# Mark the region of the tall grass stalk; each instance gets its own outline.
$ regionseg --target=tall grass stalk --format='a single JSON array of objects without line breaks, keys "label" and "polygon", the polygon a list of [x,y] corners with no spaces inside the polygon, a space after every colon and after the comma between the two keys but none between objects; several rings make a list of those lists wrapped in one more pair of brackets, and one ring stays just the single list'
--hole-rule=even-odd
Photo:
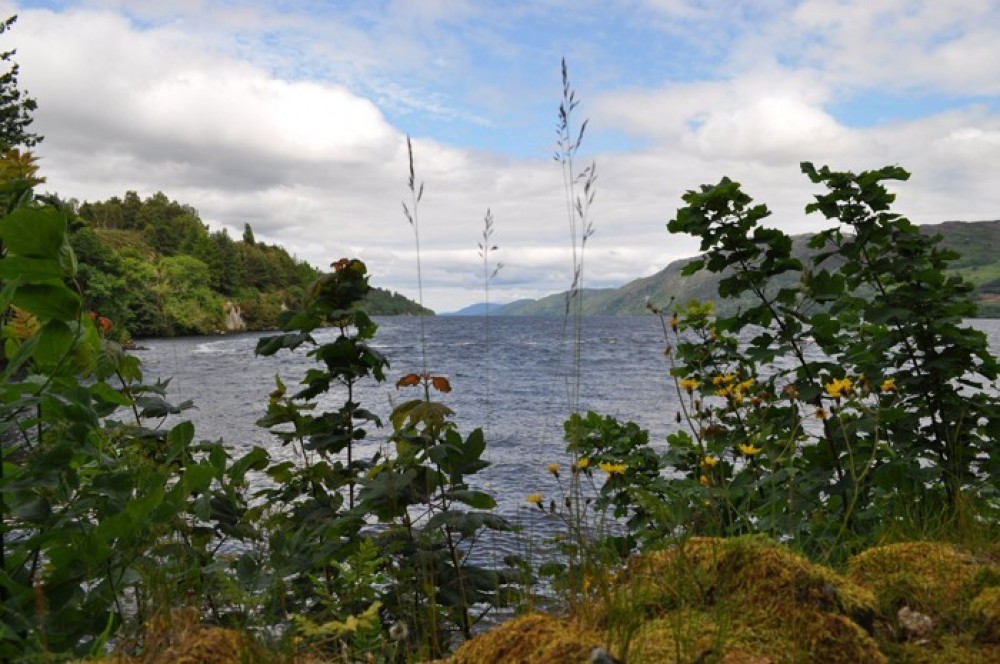
[{"label": "tall grass stalk", "polygon": [[503,267],[503,262],[491,262],[492,253],[499,250],[499,246],[493,243],[493,236],[495,229],[495,219],[489,207],[484,216],[484,224],[482,234],[482,239],[478,244],[478,252],[483,264],[483,279],[485,308],[485,351],[486,361],[484,382],[486,406],[484,430],[489,440],[491,409],[492,329],[491,301],[490,296],[491,283]]},{"label": "tall grass stalk", "polygon": [[[574,122],[574,111],[579,103],[570,82],[566,60],[561,60],[562,96],[558,111],[556,151],[554,157],[561,170],[566,214],[569,229],[572,264],[572,283],[567,295],[564,317],[564,337],[571,344],[572,362],[567,381],[567,397],[570,416],[565,434],[574,469],[579,468],[580,459],[578,422],[580,409],[580,395],[582,380],[582,350],[584,263],[586,244],[595,231],[590,216],[590,208],[595,196],[596,164],[592,163],[579,171],[577,164],[577,158],[589,120],[585,120],[577,127]],[[578,608],[578,599],[585,592],[584,581],[595,538],[587,523],[587,499],[581,479],[585,473],[573,472],[570,477],[566,505],[567,535],[571,543],[568,558],[568,597],[571,613]]]},{"label": "tall grass stalk", "polygon": [[584,120],[577,129],[573,123],[573,112],[579,103],[569,81],[568,68],[564,58],[561,63],[562,87],[562,100],[559,106],[557,128],[557,149],[553,158],[560,164],[569,234],[573,269],[571,286],[567,294],[565,313],[565,324],[567,329],[572,323],[572,343],[573,361],[567,389],[569,406],[572,413],[578,412],[581,382],[582,347],[582,292],[584,280],[584,254],[587,241],[595,230],[588,213],[595,196],[596,166],[593,162],[581,171],[577,170],[576,157],[582,142],[589,120]]},{"label": "tall grass stalk", "polygon": [[[418,208],[424,191],[424,185],[422,181],[418,183],[416,176],[413,151],[411,138],[408,134],[406,139],[408,158],[408,177],[407,184],[410,195],[410,202],[408,206],[406,201],[402,202],[403,211],[414,233],[416,257],[418,292],[419,305],[424,306],[422,282],[422,274]],[[422,371],[425,375],[428,371],[426,333],[425,316],[420,315],[420,331]]]}]

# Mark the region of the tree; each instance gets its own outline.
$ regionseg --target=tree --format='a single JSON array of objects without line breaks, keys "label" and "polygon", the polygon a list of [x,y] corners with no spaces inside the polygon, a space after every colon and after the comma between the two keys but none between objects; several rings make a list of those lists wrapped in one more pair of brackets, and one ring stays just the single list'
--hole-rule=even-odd
[{"label": "tree", "polygon": [[244,223],[244,230],[242,238],[243,242],[248,245],[252,246],[256,245],[254,233],[249,223]]},{"label": "tree", "polygon": [[[0,51],[0,59],[10,67],[0,77],[0,150],[4,151],[21,146],[30,148],[43,141],[43,136],[26,131],[32,121],[31,112],[37,109],[36,101],[18,88],[19,65],[12,60],[17,50]],[[0,23],[0,35],[10,29],[18,17],[14,15]]]}]

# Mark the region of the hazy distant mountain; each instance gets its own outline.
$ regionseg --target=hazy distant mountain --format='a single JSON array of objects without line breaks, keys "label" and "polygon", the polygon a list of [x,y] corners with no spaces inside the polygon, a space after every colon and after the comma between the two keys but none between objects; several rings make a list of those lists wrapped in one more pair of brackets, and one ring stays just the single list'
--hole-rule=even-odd
[{"label": "hazy distant mountain", "polygon": [[478,303],[470,305],[456,311],[446,312],[438,315],[449,316],[483,316],[489,314],[494,315],[498,315],[501,309],[507,305],[500,303],[494,303]]},{"label": "hazy distant mountain", "polygon": [[[680,270],[693,259],[689,258],[673,262],[656,274],[632,281],[619,288],[603,289],[584,289],[581,293],[583,315],[628,315],[648,313],[647,302],[659,307],[667,307],[673,298],[677,302],[685,302],[693,298],[704,301],[717,299],[718,276],[702,271],[688,277],[682,277]],[[920,226],[921,231],[928,234],[939,233],[944,237],[943,245],[960,253],[961,258],[952,263],[951,271],[965,277],[976,286],[975,294],[983,317],[1000,317],[1000,221],[968,222],[952,222]],[[492,310],[492,315],[564,315],[566,311],[566,292],[547,296],[537,300],[522,300]],[[808,234],[794,237],[793,252],[801,259],[808,256]]]}]

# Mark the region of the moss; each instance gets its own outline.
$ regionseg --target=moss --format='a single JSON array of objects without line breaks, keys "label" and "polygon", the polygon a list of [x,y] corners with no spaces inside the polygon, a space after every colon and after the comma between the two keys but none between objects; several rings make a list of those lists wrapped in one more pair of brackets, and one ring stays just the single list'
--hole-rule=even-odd
[{"label": "moss", "polygon": [[929,643],[922,643],[887,641],[882,643],[882,648],[890,662],[904,664],[995,664],[1000,661],[1000,647],[972,643],[967,639],[960,636],[945,635]]},{"label": "moss", "polygon": [[[955,545],[937,542],[907,542],[873,548],[857,555],[849,563],[848,577],[867,586],[875,593],[877,601],[876,637],[891,661],[925,664],[952,662],[1000,662],[1000,647],[996,643],[1000,624],[994,621],[1000,617],[1000,569],[992,552],[974,554]],[[898,625],[897,613],[903,605],[922,613],[934,620],[934,628],[927,638],[909,640]]]},{"label": "moss", "polygon": [[988,587],[981,591],[977,597],[970,604],[970,613],[980,621],[979,640],[986,642],[995,642],[1000,643],[1000,587]]},{"label": "moss", "polygon": [[591,650],[603,642],[598,633],[585,627],[540,613],[533,613],[507,621],[490,632],[475,638],[463,644],[448,661],[453,664],[509,664],[524,663],[577,664],[588,661]]},{"label": "moss", "polygon": [[962,599],[964,589],[970,585],[979,567],[973,556],[949,544],[934,542],[907,542],[872,548],[855,556],[849,561],[849,577],[873,589],[876,594],[881,612],[886,615],[894,615],[903,605],[926,614],[939,613],[942,607],[952,607]]},{"label": "moss", "polygon": [[970,602],[985,588],[1000,585],[1000,568],[991,557],[977,556],[952,544],[922,541],[893,544],[870,549],[855,556],[849,563],[849,578],[870,588],[875,593],[880,618],[893,623],[898,609],[905,606],[930,616],[935,622],[937,631],[962,631],[970,617]]},{"label": "moss", "polygon": [[276,661],[280,658],[274,653],[265,653],[248,634],[231,629],[201,624],[198,609],[190,608],[154,617],[144,625],[142,644],[133,655],[116,654],[100,659],[87,661],[105,664],[239,664],[250,661]]},{"label": "moss", "polygon": [[[786,548],[759,538],[693,538],[668,549],[633,559],[624,581],[624,593],[636,600],[626,611],[638,611],[648,620],[633,636],[628,650],[629,662],[671,661],[683,652],[681,661],[727,661],[766,661],[775,662],[820,661],[831,664],[886,661],[869,633],[875,610],[875,595],[833,571],[814,564]],[[602,618],[609,629],[631,617],[613,610]]]}]

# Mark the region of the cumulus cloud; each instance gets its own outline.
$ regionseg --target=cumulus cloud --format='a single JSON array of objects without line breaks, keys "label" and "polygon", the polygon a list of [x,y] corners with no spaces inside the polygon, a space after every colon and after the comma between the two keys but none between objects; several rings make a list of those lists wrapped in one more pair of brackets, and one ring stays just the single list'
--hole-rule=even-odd
[{"label": "cumulus cloud", "polygon": [[[145,196],[159,191],[196,208],[211,226],[238,232],[249,222],[261,241],[278,242],[318,267],[347,254],[367,260],[376,284],[416,297],[414,236],[400,205],[408,197],[406,133],[412,130],[418,177],[427,186],[419,210],[426,304],[444,311],[481,299],[481,265],[476,249],[487,207],[496,217],[497,260],[505,262],[492,294],[494,301],[545,295],[570,284],[569,232],[561,175],[550,157],[560,51],[580,56],[590,77],[576,80],[584,103],[578,115],[591,117],[590,140],[603,149],[580,157],[598,161],[597,197],[592,212],[596,233],[588,243],[586,285],[608,286],[645,276],[698,249],[694,240],[668,236],[665,227],[684,191],[729,175],[774,210],[773,222],[795,233],[813,229],[817,223],[801,212],[815,190],[798,172],[799,159],[856,171],[896,162],[915,172],[912,181],[899,185],[901,209],[919,222],[1000,217],[1000,195],[992,178],[1000,164],[1000,118],[995,99],[1000,73],[997,9],[993,2],[912,3],[889,0],[773,0],[733,9],[731,3],[684,0],[629,0],[493,4],[464,0],[359,4],[337,10],[311,5],[246,3],[80,0],[59,11],[7,4],[21,18],[10,36],[18,50],[22,86],[40,101],[34,128],[47,138],[38,150],[49,186],[65,197],[94,201],[134,190]],[[853,123],[838,108],[880,91],[970,98],[887,122]],[[680,64],[641,57],[661,40],[677,40]],[[516,135],[525,117],[537,123],[537,138]],[[508,135],[512,144],[538,146],[530,155],[504,149]],[[460,142],[479,130],[475,147]],[[627,41],[638,33],[650,44]]]}]

